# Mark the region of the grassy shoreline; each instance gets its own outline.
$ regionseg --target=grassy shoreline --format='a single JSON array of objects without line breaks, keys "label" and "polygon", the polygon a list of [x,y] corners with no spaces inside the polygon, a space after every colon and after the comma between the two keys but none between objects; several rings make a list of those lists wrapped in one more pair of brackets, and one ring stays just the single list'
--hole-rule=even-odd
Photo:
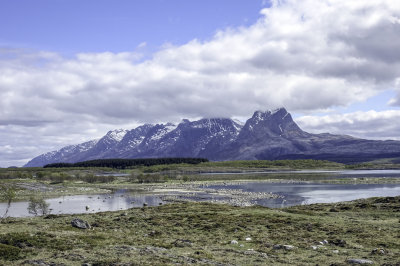
[{"label": "grassy shoreline", "polygon": [[[222,204],[188,202],[176,203],[155,207],[134,208],[122,211],[72,215],[50,215],[42,217],[0,219],[0,265],[81,265],[85,263],[92,265],[170,265],[183,264],[228,265],[347,265],[349,259],[365,259],[379,265],[400,265],[400,197],[374,198],[330,204],[317,204],[276,209],[258,206],[238,207]],[[67,195],[106,193],[120,188],[151,192],[163,189],[189,189],[199,185],[233,183],[253,181],[262,182],[317,182],[337,184],[400,184],[400,178],[366,178],[359,176],[352,178],[331,178],[319,173],[296,174],[272,173],[260,176],[250,174],[240,175],[198,175],[202,172],[223,171],[265,171],[310,169],[301,167],[294,169],[286,166],[268,168],[256,167],[257,163],[238,162],[233,165],[230,161],[199,166],[160,166],[123,170],[101,169],[21,169],[15,170],[1,169],[0,173],[6,178],[11,172],[13,178],[0,180],[1,184],[18,185],[15,201],[28,199],[32,194],[46,198]],[[72,218],[79,218],[91,224],[91,229],[84,230],[71,227]],[[97,178],[96,173],[123,172],[128,176]],[[331,166],[321,170],[345,170],[341,165]]]},{"label": "grassy shoreline", "polygon": [[[9,218],[0,222],[0,265],[12,265],[31,264],[41,262],[45,265],[81,265],[86,262],[95,265],[168,265],[194,263],[212,265],[285,265],[289,264],[304,265],[346,265],[349,258],[367,259],[377,264],[394,265],[400,263],[400,196],[399,197],[375,198],[333,204],[317,204],[279,209],[273,209],[257,206],[243,208],[220,204],[200,203],[189,203],[171,204],[157,207],[135,208],[123,211],[76,215],[51,215],[46,217],[24,218]],[[89,222],[93,226],[89,231],[72,227],[70,223],[75,216]]]},{"label": "grassy shoreline", "polygon": [[44,178],[41,180],[29,178],[17,179],[6,179],[0,180],[0,184],[16,187],[16,196],[12,201],[18,201],[27,200],[32,196],[37,196],[45,198],[53,198],[62,196],[66,196],[88,194],[99,194],[110,193],[117,189],[126,189],[136,191],[151,192],[155,189],[183,188],[184,189],[202,185],[206,186],[210,185],[232,183],[255,182],[286,183],[307,183],[311,182],[316,183],[341,184],[400,184],[400,178],[392,177],[371,177],[355,176],[352,178],[347,178],[333,177],[329,174],[319,173],[272,173],[265,174],[253,174],[249,173],[234,175],[230,174],[190,175],[173,175],[172,177],[157,173],[142,175],[143,180],[149,179],[145,182],[139,182],[137,173],[129,176],[113,177],[111,182],[86,182],[78,180],[71,180],[67,179],[59,182],[54,182]]}]

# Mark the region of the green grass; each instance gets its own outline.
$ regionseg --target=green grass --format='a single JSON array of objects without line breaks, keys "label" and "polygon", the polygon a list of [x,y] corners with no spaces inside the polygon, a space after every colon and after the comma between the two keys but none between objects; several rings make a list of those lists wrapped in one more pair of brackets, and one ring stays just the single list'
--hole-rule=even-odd
[{"label": "green grass", "polygon": [[210,162],[200,163],[195,165],[187,164],[158,165],[146,167],[138,167],[138,169],[146,173],[162,172],[167,171],[197,172],[218,172],[231,171],[235,172],[261,170],[280,170],[317,169],[344,169],[346,165],[329,161],[315,160],[278,160],[274,161],[264,160],[242,160],[240,161],[232,161]]},{"label": "green grass", "polygon": [[[9,218],[0,223],[0,254],[9,254],[0,258],[0,264],[9,265],[18,265],[26,261],[41,260],[47,263],[74,265],[89,263],[96,265],[126,264],[139,265],[169,265],[194,263],[213,264],[217,263],[239,265],[332,265],[345,265],[348,258],[363,258],[372,260],[377,264],[395,265],[400,262],[400,197],[392,198],[376,198],[343,203],[300,206],[283,209],[271,209],[257,206],[244,208],[218,204],[198,203],[173,204],[156,207],[130,209],[126,211],[79,215],[66,215],[30,218]],[[70,222],[76,216],[92,224],[92,230],[83,230],[71,227]],[[276,244],[295,246],[294,250],[274,249]],[[311,248],[326,239],[329,243],[316,250]],[[374,249],[382,249],[384,254],[373,252]],[[236,240],[239,244],[231,244],[231,240]],[[245,241],[248,236],[252,241]]]}]

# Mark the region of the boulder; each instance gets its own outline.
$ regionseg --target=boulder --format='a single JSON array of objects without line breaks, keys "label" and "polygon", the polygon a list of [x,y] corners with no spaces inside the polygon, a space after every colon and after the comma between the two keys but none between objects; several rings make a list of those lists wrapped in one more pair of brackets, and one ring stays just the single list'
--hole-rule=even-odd
[{"label": "boulder", "polygon": [[86,221],[80,220],[82,219],[75,218],[71,221],[71,225],[74,227],[81,229],[89,229],[91,228],[90,224]]},{"label": "boulder", "polygon": [[385,255],[387,253],[385,249],[381,248],[376,248],[372,250],[371,253],[371,254],[376,255]]},{"label": "boulder", "polygon": [[365,259],[349,259],[348,258],[347,263],[352,264],[373,264],[373,261]]},{"label": "boulder", "polygon": [[273,248],[274,249],[281,249],[290,250],[294,249],[294,246],[292,245],[284,245],[276,244],[278,245],[274,245]]},{"label": "boulder", "polygon": [[341,247],[345,247],[347,243],[346,242],[345,240],[339,239],[331,239],[329,242],[330,244]]}]

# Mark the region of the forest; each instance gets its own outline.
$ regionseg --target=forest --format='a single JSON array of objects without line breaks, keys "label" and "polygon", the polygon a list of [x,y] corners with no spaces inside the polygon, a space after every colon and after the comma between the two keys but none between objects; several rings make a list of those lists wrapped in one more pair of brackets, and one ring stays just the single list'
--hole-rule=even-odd
[{"label": "forest", "polygon": [[125,169],[130,167],[143,166],[163,165],[170,164],[180,164],[184,163],[189,164],[198,164],[204,162],[208,162],[208,159],[202,158],[146,158],[142,159],[100,159],[80,162],[74,163],[54,163],[45,165],[44,168],[57,168],[80,167],[106,167],[118,169]]}]

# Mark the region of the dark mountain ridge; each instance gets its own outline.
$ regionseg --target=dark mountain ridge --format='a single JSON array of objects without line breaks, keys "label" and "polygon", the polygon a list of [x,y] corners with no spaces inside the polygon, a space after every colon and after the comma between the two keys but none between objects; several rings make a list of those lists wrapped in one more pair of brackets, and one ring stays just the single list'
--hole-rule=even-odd
[{"label": "dark mountain ridge", "polygon": [[248,160],[303,159],[321,159],[347,163],[368,161],[378,158],[387,158],[400,157],[400,141],[389,140],[385,141],[360,139],[344,135],[335,135],[327,133],[319,134],[313,134],[303,131],[293,120],[291,115],[283,107],[272,111],[257,111],[243,125],[231,119],[225,118],[202,119],[195,121],[183,120],[177,126],[171,123],[154,125],[146,124],[131,130],[125,130],[121,129],[110,131],[101,139],[70,146],[35,157],[24,166],[32,167],[61,162],[70,163],[89,160],[112,158],[148,158],[171,157],[199,157],[217,161],[228,160]]}]

